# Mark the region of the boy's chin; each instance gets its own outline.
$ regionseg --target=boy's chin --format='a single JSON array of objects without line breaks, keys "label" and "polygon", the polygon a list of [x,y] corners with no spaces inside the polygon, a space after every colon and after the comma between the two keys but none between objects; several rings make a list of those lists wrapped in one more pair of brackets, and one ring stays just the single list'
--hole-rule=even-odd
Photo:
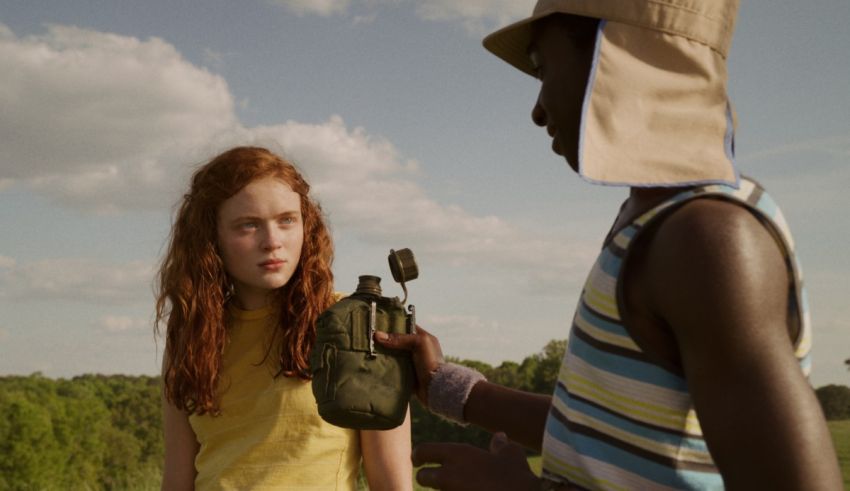
[{"label": "boy's chin", "polygon": [[574,150],[563,153],[558,154],[563,157],[567,164],[573,171],[578,172],[578,152],[575,150]]}]

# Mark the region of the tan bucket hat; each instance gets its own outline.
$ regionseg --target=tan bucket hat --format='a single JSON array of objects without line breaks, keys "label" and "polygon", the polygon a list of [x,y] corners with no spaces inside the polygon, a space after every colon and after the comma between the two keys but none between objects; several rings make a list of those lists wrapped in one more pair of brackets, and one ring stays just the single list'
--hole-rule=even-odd
[{"label": "tan bucket hat", "polygon": [[533,76],[533,66],[528,54],[534,22],[557,12],[600,19],[591,73],[585,93],[580,134],[578,167],[581,177],[596,183],[635,186],[675,186],[712,183],[727,183],[737,186],[739,179],[733,160],[734,115],[728,98],[726,59],[731,43],[739,0],[538,0],[530,17],[500,29],[485,38],[483,43],[487,49],[517,68]]}]

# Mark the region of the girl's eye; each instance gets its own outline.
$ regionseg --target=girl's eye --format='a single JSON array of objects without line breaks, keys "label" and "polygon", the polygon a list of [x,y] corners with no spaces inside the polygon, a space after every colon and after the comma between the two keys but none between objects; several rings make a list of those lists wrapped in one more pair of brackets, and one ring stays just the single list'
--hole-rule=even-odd
[{"label": "girl's eye", "polygon": [[296,220],[295,217],[284,217],[279,220],[279,223],[285,225],[289,225],[294,224]]}]

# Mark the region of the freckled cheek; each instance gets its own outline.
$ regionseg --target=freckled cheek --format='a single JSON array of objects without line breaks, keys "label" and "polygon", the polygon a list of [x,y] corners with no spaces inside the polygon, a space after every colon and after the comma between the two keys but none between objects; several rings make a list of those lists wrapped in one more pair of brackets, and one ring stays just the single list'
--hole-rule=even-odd
[{"label": "freckled cheek", "polygon": [[238,262],[249,253],[257,249],[257,247],[253,240],[242,239],[238,238],[220,240],[220,247],[223,258],[226,262],[234,263]]},{"label": "freckled cheek", "polygon": [[288,245],[288,248],[294,251],[296,250],[300,250],[303,246],[303,239],[300,237],[291,237],[286,241]]},{"label": "freckled cheek", "polygon": [[219,246],[219,250],[224,269],[228,274],[234,275],[241,269],[238,260],[239,256],[230,245],[220,241]]},{"label": "freckled cheek", "polygon": [[289,249],[294,250],[300,251],[303,247],[303,243],[304,239],[303,229],[299,229],[297,230],[293,230],[292,233],[287,235],[286,239],[285,239]]}]

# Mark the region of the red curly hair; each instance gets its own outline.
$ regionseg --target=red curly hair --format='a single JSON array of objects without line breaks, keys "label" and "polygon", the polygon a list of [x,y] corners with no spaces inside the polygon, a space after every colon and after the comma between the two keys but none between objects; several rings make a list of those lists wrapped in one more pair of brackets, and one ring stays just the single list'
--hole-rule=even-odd
[{"label": "red curly hair", "polygon": [[304,232],[304,240],[298,266],[289,281],[275,292],[275,300],[280,307],[276,335],[282,337],[279,375],[309,379],[309,355],[315,340],[315,323],[319,314],[333,303],[332,271],[333,245],[320,206],[310,198],[308,184],[292,164],[266,149],[257,147],[237,147],[218,155],[194,172],[189,193],[184,196],[172,227],[169,246],[158,273],[155,331],[166,324],[166,350],[163,371],[164,395],[169,402],[190,414],[219,413],[216,391],[220,377],[222,355],[227,337],[226,303],[232,298],[231,281],[226,272],[217,245],[217,220],[220,205],[253,181],[268,177],[281,179],[300,195]]}]

